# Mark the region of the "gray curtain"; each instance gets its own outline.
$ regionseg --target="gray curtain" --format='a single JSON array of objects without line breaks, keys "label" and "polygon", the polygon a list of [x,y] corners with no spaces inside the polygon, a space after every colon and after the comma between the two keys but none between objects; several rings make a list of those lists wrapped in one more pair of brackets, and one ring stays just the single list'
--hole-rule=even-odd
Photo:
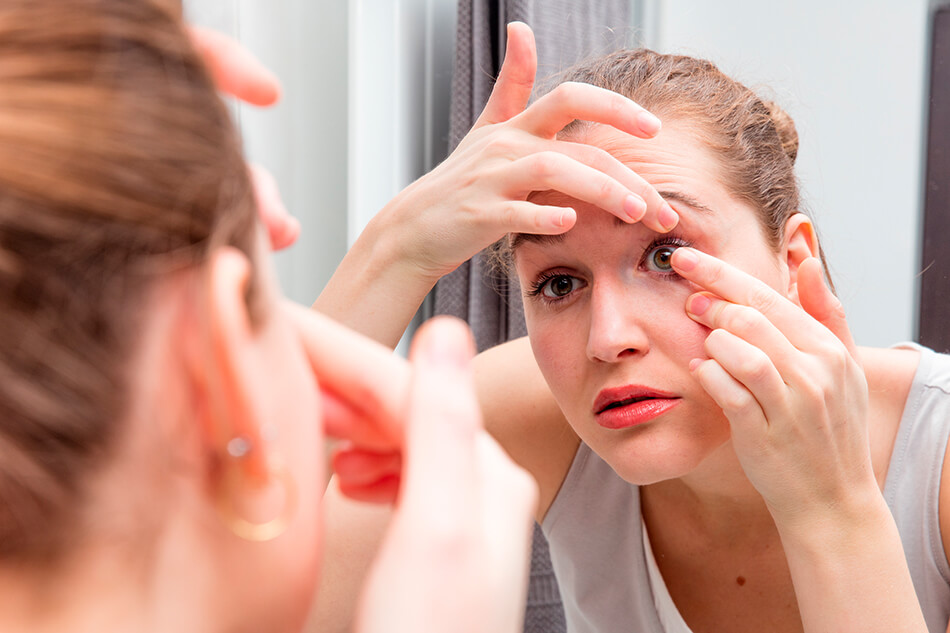
[{"label": "gray curtain", "polygon": [[[450,120],[450,150],[454,148],[471,127],[486,103],[504,55],[506,23],[517,20],[527,23],[534,31],[538,49],[538,77],[540,81],[589,56],[604,53],[622,46],[631,39],[631,0],[459,0],[456,52],[452,84]],[[520,292],[515,279],[493,275],[487,255],[479,254],[440,281],[434,291],[434,314],[450,314],[466,320],[471,325],[479,351],[526,334]],[[524,630],[529,633],[558,633],[566,630],[562,605],[544,536],[536,525],[532,554],[531,573]]]}]

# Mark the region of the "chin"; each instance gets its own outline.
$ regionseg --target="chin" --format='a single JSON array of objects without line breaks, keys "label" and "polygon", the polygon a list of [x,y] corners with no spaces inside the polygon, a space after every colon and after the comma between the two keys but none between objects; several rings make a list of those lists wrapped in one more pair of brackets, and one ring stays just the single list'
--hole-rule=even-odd
[{"label": "chin", "polygon": [[698,427],[674,424],[646,425],[617,432],[596,430],[592,437],[580,436],[620,477],[629,483],[642,486],[683,477],[694,471],[711,455],[729,439],[728,423],[724,428],[718,425],[708,424]]}]

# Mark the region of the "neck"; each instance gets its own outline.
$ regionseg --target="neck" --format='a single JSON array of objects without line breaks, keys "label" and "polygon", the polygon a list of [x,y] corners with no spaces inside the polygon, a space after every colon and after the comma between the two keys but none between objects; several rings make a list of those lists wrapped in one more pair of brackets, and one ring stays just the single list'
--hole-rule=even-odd
[{"label": "neck", "polygon": [[209,567],[198,548],[185,549],[180,534],[162,540],[175,547],[158,545],[147,550],[120,542],[102,546],[77,546],[68,561],[50,566],[11,563],[0,567],[0,631],[7,633],[49,633],[67,631],[74,633],[110,633],[118,631],[204,633],[214,630],[208,607],[216,603],[206,571]]},{"label": "neck", "polygon": [[654,525],[669,525],[671,520],[689,530],[695,538],[723,543],[749,538],[756,533],[766,533],[771,536],[774,531],[774,524],[764,501],[743,472],[730,440],[707,457],[699,466],[683,477],[645,486],[641,490],[643,513],[648,529]]}]

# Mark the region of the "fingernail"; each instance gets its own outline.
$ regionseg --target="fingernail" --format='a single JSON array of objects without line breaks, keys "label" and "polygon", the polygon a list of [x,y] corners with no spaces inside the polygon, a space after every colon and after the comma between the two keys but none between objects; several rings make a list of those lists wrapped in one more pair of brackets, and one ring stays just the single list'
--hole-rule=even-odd
[{"label": "fingernail", "polygon": [[646,213],[647,207],[645,200],[639,196],[630,193],[624,200],[624,212],[635,222],[641,220]]},{"label": "fingernail", "polygon": [[661,130],[661,122],[659,118],[647,111],[643,110],[638,113],[637,118],[638,126],[643,133],[653,136]]},{"label": "fingernail", "polygon": [[685,247],[680,247],[675,250],[672,256],[672,263],[674,267],[682,272],[689,272],[695,269],[699,263],[699,259],[695,252]]},{"label": "fingernail", "polygon": [[689,364],[689,370],[690,372],[694,372],[699,366],[702,362],[701,359],[695,358],[697,359],[692,359]]},{"label": "fingernail", "polygon": [[707,296],[700,294],[696,294],[691,297],[687,304],[687,311],[696,316],[702,316],[708,309],[711,304],[711,300]]},{"label": "fingernail", "polygon": [[568,226],[573,224],[576,218],[576,212],[571,208],[564,208],[555,219],[555,226],[561,228]]},{"label": "fingernail", "polygon": [[675,227],[678,222],[679,216],[668,203],[665,203],[658,213],[658,220],[665,231],[668,231]]}]

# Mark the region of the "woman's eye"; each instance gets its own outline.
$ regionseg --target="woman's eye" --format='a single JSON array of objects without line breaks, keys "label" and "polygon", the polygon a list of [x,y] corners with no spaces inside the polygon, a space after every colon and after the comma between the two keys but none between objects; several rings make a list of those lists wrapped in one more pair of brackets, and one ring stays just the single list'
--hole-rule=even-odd
[{"label": "woman's eye", "polygon": [[645,261],[647,268],[652,271],[665,273],[674,272],[671,263],[672,254],[677,248],[676,246],[666,245],[660,245],[653,248],[646,254]]},{"label": "woman's eye", "polygon": [[576,278],[566,275],[556,275],[547,280],[543,285],[541,289],[543,295],[550,299],[562,299],[581,287],[582,281]]}]

